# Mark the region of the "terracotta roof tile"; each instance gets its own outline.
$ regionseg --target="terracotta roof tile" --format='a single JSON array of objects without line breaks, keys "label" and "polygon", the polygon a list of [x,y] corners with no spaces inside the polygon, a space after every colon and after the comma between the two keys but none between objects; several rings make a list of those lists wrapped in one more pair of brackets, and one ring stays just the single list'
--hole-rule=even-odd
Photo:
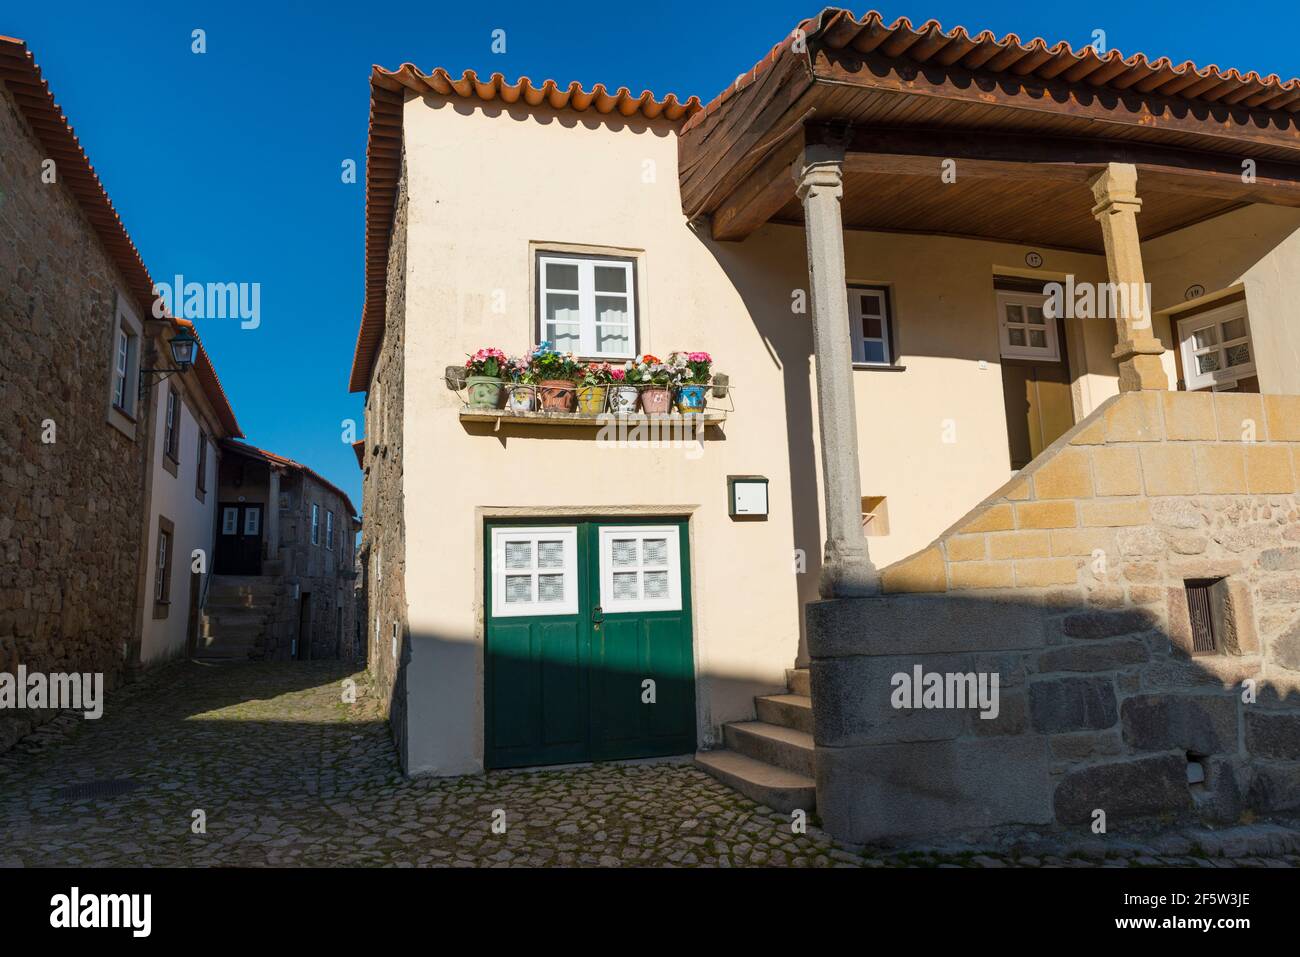
[{"label": "terracotta roof tile", "polygon": [[[62,113],[25,42],[16,38],[0,36],[0,76],[45,151],[58,163],[60,177],[78,202],[112,261],[124,278],[142,316],[151,317],[154,301],[154,285],[150,275],[78,139]],[[224,427],[234,436],[243,436],[210,358],[200,341],[195,369],[203,389]],[[189,330],[198,338],[192,322],[168,317],[175,327]]]},{"label": "terracotta roof tile", "polygon": [[1091,45],[1075,49],[1063,40],[1050,46],[1042,37],[1025,42],[1013,32],[1000,38],[986,30],[972,36],[962,25],[947,31],[934,19],[915,28],[906,16],[887,24],[879,12],[870,11],[858,19],[848,10],[832,7],[802,22],[748,73],[690,118],[682,132],[699,124],[736,92],[752,83],[776,58],[791,49],[797,34],[834,50],[849,48],[858,53],[873,53],[919,62],[1004,73],[1041,80],[1059,79],[1118,90],[1129,90],[1210,103],[1228,103],[1254,109],[1300,112],[1300,79],[1281,80],[1275,73],[1265,77],[1253,71],[1243,74],[1235,68],[1223,70],[1213,63],[1202,69],[1189,60],[1175,66],[1166,56],[1151,60],[1143,52],[1127,57],[1113,48],[1100,56]]}]

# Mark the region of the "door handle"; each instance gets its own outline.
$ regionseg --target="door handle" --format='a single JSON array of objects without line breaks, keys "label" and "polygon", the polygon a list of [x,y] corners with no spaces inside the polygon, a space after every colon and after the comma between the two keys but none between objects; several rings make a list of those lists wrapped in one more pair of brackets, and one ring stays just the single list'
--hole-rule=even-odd
[{"label": "door handle", "polygon": [[597,605],[592,608],[591,615],[591,619],[592,623],[598,624],[603,622],[604,618],[603,610],[601,606]]}]

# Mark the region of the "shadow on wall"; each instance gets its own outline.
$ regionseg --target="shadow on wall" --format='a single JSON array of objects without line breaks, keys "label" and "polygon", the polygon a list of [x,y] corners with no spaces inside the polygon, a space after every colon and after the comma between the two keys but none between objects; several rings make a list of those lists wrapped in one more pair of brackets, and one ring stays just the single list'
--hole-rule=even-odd
[{"label": "shadow on wall", "polygon": [[[485,643],[427,633],[403,633],[399,636],[397,677],[388,699],[389,716],[405,773],[447,776],[478,773],[487,768],[508,768],[692,754],[700,748],[721,747],[723,721],[753,719],[755,696],[785,692],[785,686],[750,675],[697,671],[691,644],[677,641],[654,618],[620,625],[619,616],[607,615],[599,636],[574,615],[517,627],[518,634],[489,634]],[[386,644],[372,652],[392,659],[392,649]],[[730,712],[721,719],[712,712],[720,709]],[[407,695],[408,684],[420,692]]]},{"label": "shadow on wall", "polygon": [[[1173,815],[1222,823],[1238,821],[1246,811],[1275,812],[1300,808],[1300,672],[1266,661],[1259,649],[1235,645],[1237,630],[1221,621],[1214,651],[1188,656],[1151,609],[1103,607],[1048,594],[1038,599],[913,594],[814,603],[808,608],[819,811],[829,832],[843,839],[861,843],[1015,824],[1080,829],[1136,817]],[[1294,626],[1289,653],[1300,650],[1300,632]],[[986,691],[982,706],[973,688]]]}]

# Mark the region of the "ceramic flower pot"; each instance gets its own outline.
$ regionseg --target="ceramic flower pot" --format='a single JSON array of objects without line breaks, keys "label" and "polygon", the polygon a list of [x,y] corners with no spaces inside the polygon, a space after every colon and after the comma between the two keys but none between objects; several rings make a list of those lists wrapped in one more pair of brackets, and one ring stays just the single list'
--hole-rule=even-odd
[{"label": "ceramic flower pot", "polygon": [[605,405],[607,390],[606,385],[579,385],[577,391],[577,399],[578,411],[583,414],[595,416],[602,414],[605,410]]},{"label": "ceramic flower pot", "polygon": [[537,392],[541,411],[556,412],[572,412],[576,393],[575,384],[568,380],[541,380],[537,385]]},{"label": "ceramic flower pot", "polygon": [[707,389],[706,385],[693,384],[680,386],[677,390],[676,399],[676,406],[678,411],[684,414],[691,413],[698,413],[704,410]]},{"label": "ceramic flower pot", "polygon": [[669,412],[670,400],[670,390],[665,386],[650,386],[643,389],[640,396],[642,411],[648,414],[662,414]]},{"label": "ceramic flower pot", "polygon": [[497,377],[469,376],[465,380],[468,398],[468,406],[472,409],[499,409],[501,403],[503,380]]},{"label": "ceramic flower pot", "polygon": [[616,414],[630,414],[636,411],[638,396],[638,391],[634,385],[617,385],[609,387],[609,410]]},{"label": "ceramic flower pot", "polygon": [[513,384],[507,387],[507,395],[506,408],[511,411],[520,412],[533,411],[536,397],[534,386],[522,384]]}]

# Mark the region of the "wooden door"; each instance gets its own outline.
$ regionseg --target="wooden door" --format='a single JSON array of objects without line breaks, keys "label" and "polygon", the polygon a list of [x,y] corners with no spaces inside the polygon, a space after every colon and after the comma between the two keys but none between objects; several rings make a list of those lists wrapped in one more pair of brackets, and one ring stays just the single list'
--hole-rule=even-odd
[{"label": "wooden door", "polygon": [[215,573],[231,575],[261,575],[263,508],[262,503],[226,502],[219,505],[219,530],[215,562]]},{"label": "wooden door", "polygon": [[689,570],[685,522],[657,522],[489,525],[485,537],[486,658],[486,766],[505,767],[656,756],[693,752],[695,745],[695,713]]}]

